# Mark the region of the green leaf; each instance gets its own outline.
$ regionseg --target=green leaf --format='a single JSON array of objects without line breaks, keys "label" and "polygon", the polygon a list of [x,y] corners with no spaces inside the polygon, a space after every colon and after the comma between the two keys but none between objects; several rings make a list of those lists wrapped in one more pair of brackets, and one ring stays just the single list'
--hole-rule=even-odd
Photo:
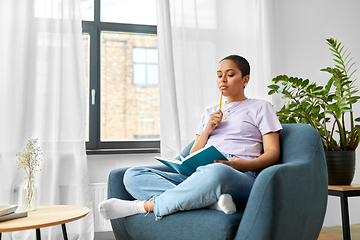
[{"label": "green leaf", "polygon": [[334,61],[341,65],[342,65],[344,64],[340,61],[336,59],[333,59]]},{"label": "green leaf", "polygon": [[359,100],[356,98],[352,97],[348,99],[347,103],[350,104],[354,104]]},{"label": "green leaf", "polygon": [[315,91],[323,90],[323,87],[322,86],[318,86],[314,89],[312,90]]},{"label": "green leaf", "polygon": [[342,107],[340,108],[342,112],[350,112],[353,110],[351,108],[347,107]]},{"label": "green leaf", "polygon": [[315,85],[317,84],[313,83],[307,87],[306,89],[309,93],[310,92],[317,86]]},{"label": "green leaf", "polygon": [[342,70],[343,71],[345,71],[345,68],[341,66],[337,65],[334,66]]},{"label": "green leaf", "polygon": [[328,93],[329,92],[333,83],[334,79],[332,77],[328,82],[326,86],[325,85],[325,89]]},{"label": "green leaf", "polygon": [[344,78],[342,79],[343,83],[342,81],[342,86],[347,86],[353,82],[351,81],[347,81],[348,78]]},{"label": "green leaf", "polygon": [[331,73],[333,72],[333,69],[330,67],[326,67],[328,68],[324,68],[319,71],[323,71]]},{"label": "green leaf", "polygon": [[302,83],[301,85],[303,88],[309,84],[309,79],[305,79]]},{"label": "green leaf", "polygon": [[269,88],[276,91],[279,89],[279,86],[274,84],[273,85],[269,85],[268,88]]},{"label": "green leaf", "polygon": [[276,91],[276,90],[270,90],[268,93],[268,95],[272,95],[277,92]]},{"label": "green leaf", "polygon": [[[345,53],[346,54],[347,49],[345,50],[343,54],[342,53],[342,52],[344,48],[344,46],[342,46],[338,51],[339,56],[340,54],[340,59],[342,59],[341,55],[342,57]],[[340,48],[340,43],[339,46]]]}]

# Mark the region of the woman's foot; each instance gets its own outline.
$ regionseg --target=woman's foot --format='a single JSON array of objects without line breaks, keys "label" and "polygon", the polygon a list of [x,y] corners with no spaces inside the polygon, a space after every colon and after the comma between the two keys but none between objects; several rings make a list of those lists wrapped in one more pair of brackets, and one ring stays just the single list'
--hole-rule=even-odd
[{"label": "woman's foot", "polygon": [[230,194],[222,194],[217,202],[208,207],[211,209],[222,211],[227,214],[232,214],[236,213],[236,206]]},{"label": "woman's foot", "polygon": [[144,201],[135,200],[133,201],[124,200],[113,198],[111,198],[100,203],[98,207],[99,212],[106,220],[120,218],[142,213],[146,213],[146,211],[144,207]]}]

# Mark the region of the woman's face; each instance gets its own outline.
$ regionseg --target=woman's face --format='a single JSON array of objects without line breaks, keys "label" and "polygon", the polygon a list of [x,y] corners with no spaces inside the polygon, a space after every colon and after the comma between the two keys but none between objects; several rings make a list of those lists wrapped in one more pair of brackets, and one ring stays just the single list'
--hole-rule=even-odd
[{"label": "woman's face", "polygon": [[224,96],[226,96],[228,103],[234,101],[239,101],[244,100],[245,97],[244,92],[244,88],[247,84],[250,78],[249,75],[242,77],[242,73],[237,67],[235,63],[231,60],[223,60],[219,65],[217,72],[217,83],[220,91],[222,91]]}]

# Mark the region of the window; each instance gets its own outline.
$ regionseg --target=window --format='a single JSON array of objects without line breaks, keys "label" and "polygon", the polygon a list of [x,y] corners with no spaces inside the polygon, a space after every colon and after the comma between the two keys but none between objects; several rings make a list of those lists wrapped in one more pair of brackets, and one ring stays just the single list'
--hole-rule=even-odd
[{"label": "window", "polygon": [[[120,0],[81,0],[83,23],[83,39],[87,76],[87,100],[88,106],[86,128],[87,149],[88,154],[119,151],[126,152],[159,152],[160,144],[160,130],[158,70],[156,24],[156,0],[134,0],[130,1]],[[136,11],[129,11],[129,9],[136,9]]]},{"label": "window", "polygon": [[158,86],[158,58],[157,49],[149,48],[133,48],[133,84],[140,86]]}]

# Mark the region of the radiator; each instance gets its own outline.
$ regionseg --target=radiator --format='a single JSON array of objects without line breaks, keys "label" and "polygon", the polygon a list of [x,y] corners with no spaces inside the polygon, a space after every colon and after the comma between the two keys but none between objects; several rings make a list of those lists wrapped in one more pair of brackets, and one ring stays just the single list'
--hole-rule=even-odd
[{"label": "radiator", "polygon": [[98,206],[100,202],[107,199],[107,183],[92,183],[90,184],[91,188],[92,202],[93,202],[94,216],[95,232],[113,231],[110,224],[110,220],[106,220],[99,214],[98,210]]}]

